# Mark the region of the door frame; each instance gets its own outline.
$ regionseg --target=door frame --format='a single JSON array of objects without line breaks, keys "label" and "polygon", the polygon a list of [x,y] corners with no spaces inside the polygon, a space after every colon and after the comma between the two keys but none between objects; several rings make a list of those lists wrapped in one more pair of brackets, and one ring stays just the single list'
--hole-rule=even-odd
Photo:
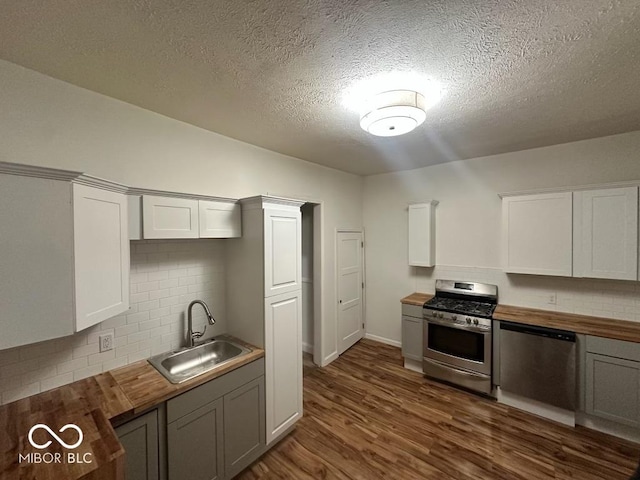
[{"label": "door frame", "polygon": [[334,250],[335,254],[334,271],[334,310],[336,322],[335,337],[335,343],[336,349],[333,355],[327,359],[327,364],[339,357],[339,331],[340,327],[339,322],[339,304],[338,300],[339,296],[338,287],[339,265],[338,242],[338,237],[339,233],[359,233],[362,239],[361,256],[362,284],[363,283],[361,299],[362,304],[361,313],[364,333],[363,338],[366,336],[366,286],[365,247],[366,249],[365,232],[364,226],[359,228],[336,228],[334,238]]}]

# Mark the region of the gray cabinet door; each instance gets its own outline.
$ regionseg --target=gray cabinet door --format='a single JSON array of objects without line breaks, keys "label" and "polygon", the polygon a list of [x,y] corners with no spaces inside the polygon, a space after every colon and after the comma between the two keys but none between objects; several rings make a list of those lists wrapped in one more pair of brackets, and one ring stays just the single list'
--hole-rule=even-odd
[{"label": "gray cabinet door", "polygon": [[418,318],[411,317],[404,315],[402,317],[402,355],[406,358],[418,361],[422,361],[423,335],[423,320]]},{"label": "gray cabinet door", "polygon": [[223,399],[219,398],[168,424],[167,429],[168,453],[168,480],[218,480],[224,478],[223,451]]},{"label": "gray cabinet door", "polygon": [[115,430],[125,450],[126,456],[126,461],[125,468],[127,480],[157,480],[159,476],[158,427],[158,422],[157,411],[154,410],[118,427]]},{"label": "gray cabinet door", "polygon": [[586,384],[585,389],[586,413],[619,423],[635,427],[640,427],[640,362],[633,361],[587,352],[586,357]]},{"label": "gray cabinet door", "polygon": [[224,399],[224,458],[226,478],[231,478],[245,468],[264,452],[265,444],[265,388],[264,377],[260,377],[226,395]]}]

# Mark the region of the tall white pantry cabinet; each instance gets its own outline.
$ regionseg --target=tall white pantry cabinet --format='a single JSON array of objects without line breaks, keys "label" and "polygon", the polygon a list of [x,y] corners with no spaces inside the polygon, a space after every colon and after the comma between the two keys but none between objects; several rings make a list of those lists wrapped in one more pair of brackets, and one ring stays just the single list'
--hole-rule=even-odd
[{"label": "tall white pantry cabinet", "polygon": [[266,443],[271,443],[287,432],[302,416],[302,349],[301,210],[302,202],[272,197],[260,196],[242,200],[242,237],[228,242],[229,263],[232,267],[228,273],[228,313],[230,333],[265,349],[266,417]]},{"label": "tall white pantry cabinet", "polygon": [[0,225],[0,314],[3,324],[0,349],[4,349],[70,335],[125,311],[129,308],[129,249],[126,190],[124,186],[74,172],[4,163],[0,162]]}]

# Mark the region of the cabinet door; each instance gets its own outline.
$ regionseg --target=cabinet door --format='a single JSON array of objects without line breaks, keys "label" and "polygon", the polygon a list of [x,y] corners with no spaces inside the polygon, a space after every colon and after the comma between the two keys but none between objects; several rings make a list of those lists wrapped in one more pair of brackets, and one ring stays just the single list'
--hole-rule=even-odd
[{"label": "cabinet door", "polygon": [[410,266],[416,266],[431,267],[435,265],[435,202],[410,205],[408,209],[408,261]]},{"label": "cabinet door", "polygon": [[406,358],[418,361],[422,361],[423,353],[423,320],[416,318],[406,316],[402,316],[402,355]]},{"label": "cabinet door", "polygon": [[301,282],[301,211],[297,210],[286,210],[264,209],[264,242],[265,264],[265,297],[302,289]]},{"label": "cabinet door", "polygon": [[294,424],[302,415],[302,351],[301,328],[301,290],[272,297],[265,300],[265,366],[267,430],[266,436],[268,444]]},{"label": "cabinet door", "polygon": [[168,480],[181,480],[187,478],[191,480],[211,480],[224,478],[223,453],[223,398],[218,399],[167,425],[168,457]]},{"label": "cabinet door", "polygon": [[264,377],[260,377],[224,396],[224,461],[226,478],[231,478],[253,462],[257,457],[263,453],[265,445],[265,388]]},{"label": "cabinet door", "polygon": [[635,427],[640,427],[640,362],[628,360],[587,352],[586,357],[586,384],[585,388],[586,413],[619,423]]},{"label": "cabinet door", "polygon": [[198,200],[176,198],[145,195],[143,197],[143,238],[148,239],[199,238],[198,217]]},{"label": "cabinet door", "polygon": [[73,289],[73,227],[71,190],[69,182],[6,174],[0,174],[0,321],[1,327],[0,350],[70,335],[74,332]]},{"label": "cabinet door", "polygon": [[76,331],[80,331],[125,311],[129,308],[129,276],[130,262],[128,228],[128,204],[126,195],[74,183],[73,189],[75,278],[75,297]]},{"label": "cabinet door", "polygon": [[232,238],[241,236],[241,206],[237,203],[232,203],[212,201],[199,200],[199,234],[200,238]]},{"label": "cabinet door", "polygon": [[506,197],[502,201],[502,221],[503,237],[502,251],[503,271],[510,273],[517,273],[559,276],[572,276],[572,192],[561,192],[557,193]]},{"label": "cabinet door", "polygon": [[638,276],[638,187],[628,187],[576,192],[574,194],[574,204],[576,208],[574,219],[575,224],[574,257],[574,276],[627,280],[637,280]]},{"label": "cabinet door", "polygon": [[124,448],[126,454],[125,475],[127,480],[157,480],[159,476],[159,448],[157,411],[154,410],[115,429],[120,441]]}]

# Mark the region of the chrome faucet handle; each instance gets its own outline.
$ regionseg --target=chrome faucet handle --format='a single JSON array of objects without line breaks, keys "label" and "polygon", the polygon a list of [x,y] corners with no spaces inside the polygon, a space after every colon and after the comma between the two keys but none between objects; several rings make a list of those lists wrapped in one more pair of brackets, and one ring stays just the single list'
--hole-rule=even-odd
[{"label": "chrome faucet handle", "polygon": [[205,334],[207,325],[204,325],[204,328],[202,332],[198,332],[194,331],[191,332],[191,337],[194,339],[198,339],[202,337]]}]

